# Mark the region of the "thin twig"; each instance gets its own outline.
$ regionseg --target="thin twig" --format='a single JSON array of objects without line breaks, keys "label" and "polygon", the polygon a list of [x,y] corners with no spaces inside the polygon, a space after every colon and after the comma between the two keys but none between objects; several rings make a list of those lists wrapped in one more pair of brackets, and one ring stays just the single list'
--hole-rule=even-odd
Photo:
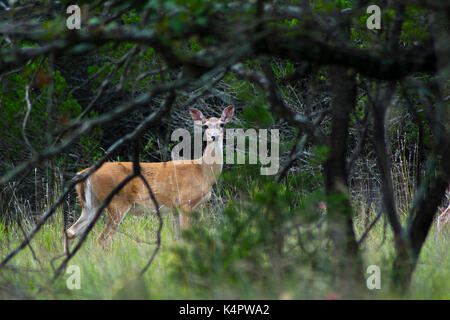
[{"label": "thin twig", "polygon": [[366,238],[373,227],[375,226],[382,214],[382,211],[380,210],[375,218],[372,222],[364,232],[358,241],[357,242],[359,247],[361,245]]},{"label": "thin twig", "polygon": [[27,107],[27,110],[23,121],[22,128],[22,135],[26,145],[32,153],[35,153],[35,150],[28,139],[26,132],[26,127],[31,113],[32,105],[30,98],[30,88],[34,81],[35,81],[37,73],[39,71],[43,61],[42,57],[34,73],[33,74],[31,79],[25,89],[25,99]]},{"label": "thin twig", "polygon": [[163,222],[160,211],[159,206],[150,186],[148,182],[141,172],[139,172],[139,177],[141,178],[145,185],[151,197],[156,209],[156,213],[158,218],[159,224],[157,232],[157,239],[156,243],[157,247],[154,249],[153,253],[148,262],[144,267],[139,275],[143,276],[143,275],[151,265],[156,255],[160,248],[161,242],[161,233],[163,225]]},{"label": "thin twig", "polygon": [[138,243],[143,243],[149,245],[154,245],[158,243],[156,242],[151,242],[145,241],[135,237],[132,235],[123,231],[119,230],[118,231],[118,232],[128,237]]},{"label": "thin twig", "polygon": [[[31,252],[34,260],[38,263],[41,269],[43,269],[41,262],[37,257],[37,256],[30,242],[29,240],[27,245]],[[23,227],[21,223],[19,218],[17,218],[16,221],[25,239],[27,239],[27,235],[26,232]]]}]

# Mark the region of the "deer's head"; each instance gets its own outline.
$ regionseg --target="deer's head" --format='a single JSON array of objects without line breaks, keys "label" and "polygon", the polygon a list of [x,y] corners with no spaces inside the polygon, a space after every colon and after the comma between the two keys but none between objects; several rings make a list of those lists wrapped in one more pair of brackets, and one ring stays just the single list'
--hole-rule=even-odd
[{"label": "deer's head", "polygon": [[231,121],[233,117],[234,111],[234,106],[229,106],[224,109],[220,118],[212,117],[208,119],[204,117],[204,116],[200,110],[194,108],[190,109],[190,113],[192,118],[195,122],[200,122],[205,130],[205,132],[207,143],[218,142],[223,143],[223,133],[225,124]]}]

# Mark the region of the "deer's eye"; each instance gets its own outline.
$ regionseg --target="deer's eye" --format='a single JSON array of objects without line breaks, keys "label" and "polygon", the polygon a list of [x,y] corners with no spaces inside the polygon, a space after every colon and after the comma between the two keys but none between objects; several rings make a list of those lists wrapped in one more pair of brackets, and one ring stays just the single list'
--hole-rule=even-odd
[{"label": "deer's eye", "polygon": [[220,123],[220,127],[222,127],[222,129],[225,125],[225,123]]},{"label": "deer's eye", "polygon": [[202,125],[203,129],[208,129],[208,125],[206,124],[204,124]]}]

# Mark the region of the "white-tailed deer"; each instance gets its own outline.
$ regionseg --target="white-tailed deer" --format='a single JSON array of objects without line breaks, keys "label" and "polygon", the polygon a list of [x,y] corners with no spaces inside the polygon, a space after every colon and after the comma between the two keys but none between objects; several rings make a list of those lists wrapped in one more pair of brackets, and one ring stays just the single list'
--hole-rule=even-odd
[{"label": "white-tailed deer", "polygon": [[[216,182],[222,170],[223,156],[223,128],[225,124],[231,121],[234,113],[234,106],[229,106],[223,110],[221,118],[214,117],[206,119],[198,109],[190,109],[191,118],[195,121],[201,121],[205,131],[207,145],[201,158],[190,160],[176,160],[167,162],[151,163],[140,163],[142,175],[146,178],[157,201],[160,209],[166,208],[171,209],[179,208],[181,215],[181,228],[188,228],[190,224],[190,212],[210,199],[212,187]],[[72,239],[83,233],[94,217],[97,209],[117,185],[133,172],[133,162],[106,162],[88,178],[76,186],[77,195],[82,207],[81,217],[67,231],[68,238]],[[99,242],[103,245],[111,240],[123,219],[128,212],[135,215],[150,214],[154,213],[156,209],[148,191],[142,179],[136,177],[123,187],[107,206],[108,220],[106,225],[99,238]],[[78,174],[82,174],[90,168],[86,168]]]}]

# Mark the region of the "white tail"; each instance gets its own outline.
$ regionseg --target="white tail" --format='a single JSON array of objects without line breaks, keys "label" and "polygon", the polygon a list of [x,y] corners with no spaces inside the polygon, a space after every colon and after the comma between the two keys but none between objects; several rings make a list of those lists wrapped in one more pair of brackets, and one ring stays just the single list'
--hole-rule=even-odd
[{"label": "white tail", "polygon": [[[167,162],[151,163],[140,163],[142,173],[148,182],[161,209],[165,208],[172,209],[179,207],[181,214],[181,228],[188,228],[190,224],[190,212],[210,199],[212,187],[216,182],[222,170],[222,161],[216,161],[223,158],[223,126],[232,119],[234,112],[233,105],[224,109],[221,118],[214,117],[206,119],[198,109],[190,109],[191,118],[195,121],[201,121],[205,129],[207,145],[201,158],[193,160],[176,160]],[[78,198],[82,206],[82,212],[80,218],[67,231],[68,238],[72,239],[82,234],[94,217],[96,210],[116,186],[133,172],[133,162],[106,162],[87,179],[76,186]],[[124,186],[107,207],[108,217],[107,224],[99,238],[101,244],[111,240],[123,219],[128,212],[137,215],[154,213],[156,209],[143,180],[137,177]],[[82,174],[90,168],[86,168],[78,174]]]}]

